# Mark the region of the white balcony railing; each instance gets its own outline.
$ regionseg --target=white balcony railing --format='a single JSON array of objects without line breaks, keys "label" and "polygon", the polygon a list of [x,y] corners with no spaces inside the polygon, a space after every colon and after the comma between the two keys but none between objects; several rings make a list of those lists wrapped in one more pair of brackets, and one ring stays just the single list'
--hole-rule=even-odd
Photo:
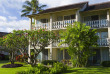
[{"label": "white balcony railing", "polygon": [[106,19],[102,19],[104,20],[97,20],[84,22],[85,24],[86,22],[86,26],[90,26],[92,28],[99,28],[108,27],[108,23]]},{"label": "white balcony railing", "polygon": [[108,39],[106,38],[102,39],[98,39],[98,41],[97,41],[99,46],[108,46],[109,44]]},{"label": "white balcony railing", "polygon": [[59,21],[53,22],[52,27],[52,29],[61,29],[66,28],[68,24],[73,24],[75,21],[75,19],[71,19],[73,20],[69,20]]},{"label": "white balcony railing", "polygon": [[60,39],[56,41],[51,45],[54,47],[68,47],[68,45],[67,44],[63,44],[59,46],[58,45],[59,43],[63,41],[64,40],[60,40]]},{"label": "white balcony railing", "polygon": [[50,25],[49,27],[49,23],[39,23],[41,24],[36,24],[35,27],[37,29],[42,29],[40,28],[49,29]]},{"label": "white balcony railing", "polygon": [[[109,25],[107,20],[105,19],[101,20],[99,20],[89,21],[83,22],[86,23],[86,26],[90,26],[92,28],[99,28],[108,27]],[[71,19],[73,20],[69,20],[57,21],[52,23],[52,29],[65,29],[68,25],[69,24],[73,24],[75,21],[75,19]],[[50,29],[50,27],[49,22],[47,23],[41,23],[34,25],[34,27],[32,28],[37,29],[43,28],[46,29]]]},{"label": "white balcony railing", "polygon": [[[109,43],[107,38],[103,38],[105,39],[98,39],[97,42],[98,46],[109,46]],[[58,45],[59,43],[63,41],[64,40],[59,40],[57,41],[52,44],[54,48],[55,47],[68,47],[68,45],[67,44],[63,44],[59,46]]]}]

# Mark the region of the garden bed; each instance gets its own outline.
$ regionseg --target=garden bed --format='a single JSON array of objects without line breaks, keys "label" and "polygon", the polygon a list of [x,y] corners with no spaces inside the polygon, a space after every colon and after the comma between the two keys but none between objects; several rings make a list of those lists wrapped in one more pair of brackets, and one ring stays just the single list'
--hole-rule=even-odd
[{"label": "garden bed", "polygon": [[5,64],[7,65],[3,65],[2,68],[10,68],[21,67],[24,65],[20,64]]}]

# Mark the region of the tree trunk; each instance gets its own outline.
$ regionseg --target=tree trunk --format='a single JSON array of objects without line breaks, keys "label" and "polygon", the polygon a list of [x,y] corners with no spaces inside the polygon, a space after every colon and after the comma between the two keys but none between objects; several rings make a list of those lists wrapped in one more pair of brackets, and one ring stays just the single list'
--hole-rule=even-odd
[{"label": "tree trunk", "polygon": [[12,52],[11,55],[11,64],[14,64],[14,52]]}]

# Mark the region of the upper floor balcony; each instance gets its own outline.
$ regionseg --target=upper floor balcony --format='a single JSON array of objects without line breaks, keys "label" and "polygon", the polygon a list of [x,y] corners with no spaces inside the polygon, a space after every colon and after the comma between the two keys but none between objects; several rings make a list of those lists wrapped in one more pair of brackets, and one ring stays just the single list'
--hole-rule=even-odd
[{"label": "upper floor balcony", "polygon": [[52,29],[67,29],[65,28],[69,25],[67,24],[73,24],[75,21],[75,19],[73,19],[69,20],[59,21],[53,22],[52,27]]},{"label": "upper floor balcony", "polygon": [[96,20],[83,22],[87,25],[85,26],[90,26],[92,29],[97,28],[105,28],[109,27],[108,21],[105,19],[101,20]]},{"label": "upper floor balcony", "polygon": [[[97,40],[98,47],[108,47],[109,45],[109,43],[108,38],[102,38]],[[60,42],[64,41],[62,40],[59,39],[59,40],[53,43],[53,45],[52,43],[53,47],[68,47],[68,44],[63,44],[59,46],[58,46]]]},{"label": "upper floor balcony", "polygon": [[[91,28],[92,29],[97,28],[95,29],[102,28],[106,28],[110,26],[107,20],[105,19],[101,20],[99,20],[89,21],[83,22],[87,25],[85,26],[90,26]],[[73,20],[68,20],[58,21],[52,22],[52,26],[52,30],[65,29],[66,29],[67,25],[69,24],[73,24],[75,21],[75,19],[71,19]],[[38,29],[43,28],[49,30],[51,27],[50,26],[50,22],[46,23],[44,23],[34,24],[36,25],[32,27],[35,29]]]},{"label": "upper floor balcony", "polygon": [[[66,29],[67,25],[70,24],[74,23],[75,21],[75,19],[70,19],[72,20],[68,20],[58,21],[52,22],[52,30],[62,29]],[[46,23],[42,23],[36,24],[32,26],[34,29],[38,29],[43,28],[49,30],[51,28],[50,23],[50,22]]]},{"label": "upper floor balcony", "polygon": [[99,47],[100,45],[101,47],[104,46],[109,46],[109,42],[107,38],[101,38],[103,39],[98,39],[97,43]]}]

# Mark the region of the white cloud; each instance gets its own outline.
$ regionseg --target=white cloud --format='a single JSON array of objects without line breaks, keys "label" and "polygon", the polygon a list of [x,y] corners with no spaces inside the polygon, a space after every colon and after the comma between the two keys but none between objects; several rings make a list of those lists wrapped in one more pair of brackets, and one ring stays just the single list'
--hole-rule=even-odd
[{"label": "white cloud", "polygon": [[45,4],[49,6],[50,7],[54,7],[64,5],[76,3],[87,1],[89,1],[90,4],[103,2],[108,1],[110,0],[51,0],[53,1],[47,0],[40,0],[39,1],[41,4]]},{"label": "white cloud", "polygon": [[15,16],[9,16],[7,17],[11,20],[16,20],[18,18]]},{"label": "white cloud", "polygon": [[13,20],[14,21],[0,21],[0,32],[12,32],[12,30],[18,30],[29,29],[29,21],[27,20],[21,20],[17,21]]},{"label": "white cloud", "polygon": [[6,17],[2,16],[0,16],[0,21],[4,21],[2,22],[7,21]]},{"label": "white cloud", "polygon": [[26,0],[0,0],[0,5],[10,8],[12,8],[21,9],[22,5]]}]

